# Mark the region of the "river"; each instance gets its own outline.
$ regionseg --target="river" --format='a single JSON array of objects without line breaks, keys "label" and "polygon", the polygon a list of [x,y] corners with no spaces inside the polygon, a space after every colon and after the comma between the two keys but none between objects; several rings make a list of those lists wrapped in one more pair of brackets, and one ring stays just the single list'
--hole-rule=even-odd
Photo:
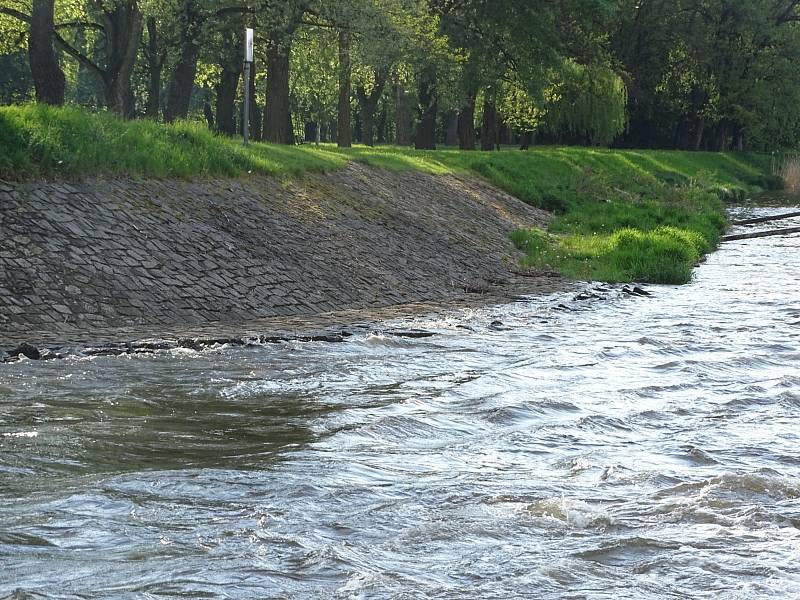
[{"label": "river", "polygon": [[[565,294],[386,325],[425,329],[437,335],[416,340],[375,333],[337,344],[312,342],[36,362],[27,360],[0,366],[0,597],[29,598],[791,598],[800,592],[800,235],[728,243],[698,268],[692,285],[647,287],[652,297],[634,297],[615,288],[583,302]],[[763,206],[738,209],[735,214],[764,215],[778,209]]]}]

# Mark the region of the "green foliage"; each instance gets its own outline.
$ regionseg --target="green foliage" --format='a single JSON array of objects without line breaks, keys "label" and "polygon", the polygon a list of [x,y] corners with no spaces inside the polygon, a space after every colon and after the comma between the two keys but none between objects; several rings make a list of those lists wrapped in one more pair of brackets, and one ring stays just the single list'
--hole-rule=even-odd
[{"label": "green foliage", "polygon": [[168,126],[148,121],[124,121],[108,113],[93,114],[74,108],[55,108],[37,105],[0,108],[0,177],[10,179],[41,177],[58,177],[72,180],[97,175],[118,175],[160,177],[199,177],[216,176],[235,177],[251,172],[277,176],[288,176],[309,171],[324,171],[342,167],[346,162],[346,157],[332,153],[315,153],[310,149],[258,144],[245,148],[235,140],[216,136],[200,123],[183,122]]},{"label": "green foliage", "polygon": [[32,94],[33,83],[28,65],[26,53],[19,51],[12,54],[0,55],[0,104],[12,104],[25,102],[33,99]]},{"label": "green foliage", "polygon": [[512,239],[516,246],[526,254],[524,264],[529,267],[546,268],[555,268],[567,276],[578,279],[609,282],[642,282],[662,284],[681,284],[690,281],[693,269],[700,258],[707,241],[701,235],[691,230],[663,227],[649,231],[631,228],[622,229],[609,236],[597,237],[572,236],[556,237],[540,231],[520,229],[514,232]]},{"label": "green foliage", "polygon": [[621,78],[610,69],[603,67],[589,67],[567,60],[559,73],[553,86],[546,91],[545,115],[544,122],[550,131],[584,138],[592,145],[609,145],[624,129],[626,121],[627,90]]}]

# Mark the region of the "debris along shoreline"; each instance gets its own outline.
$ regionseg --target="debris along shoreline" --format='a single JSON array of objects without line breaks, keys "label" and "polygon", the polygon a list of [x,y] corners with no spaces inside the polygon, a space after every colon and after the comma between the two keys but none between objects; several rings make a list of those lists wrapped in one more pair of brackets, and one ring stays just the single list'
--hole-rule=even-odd
[{"label": "debris along shoreline", "polygon": [[522,278],[481,295],[466,295],[447,303],[418,303],[371,310],[351,310],[289,319],[283,318],[264,319],[236,327],[217,327],[211,324],[189,330],[174,330],[157,334],[151,331],[124,329],[100,332],[94,337],[68,342],[53,341],[40,345],[24,342],[9,346],[0,346],[0,363],[11,363],[26,359],[38,361],[73,358],[88,358],[130,355],[148,355],[179,350],[201,351],[225,346],[253,347],[292,342],[344,343],[352,339],[372,334],[398,338],[421,339],[439,335],[441,331],[420,325],[420,321],[449,320],[456,329],[473,331],[472,327],[459,322],[459,316],[472,315],[475,309],[487,309],[484,325],[489,329],[502,331],[510,328],[492,316],[491,307],[514,302],[542,301],[543,312],[541,318],[546,320],[555,314],[593,309],[593,303],[623,299],[649,299],[654,293],[637,285],[582,284],[565,282],[558,278],[548,278],[544,275],[545,285],[539,280],[533,286]]}]

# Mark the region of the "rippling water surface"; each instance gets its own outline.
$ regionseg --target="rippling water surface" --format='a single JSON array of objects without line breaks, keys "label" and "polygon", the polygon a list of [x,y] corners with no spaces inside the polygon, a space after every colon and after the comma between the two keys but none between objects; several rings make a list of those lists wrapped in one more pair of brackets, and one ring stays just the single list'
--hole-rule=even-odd
[{"label": "rippling water surface", "polygon": [[[0,596],[64,598],[725,598],[800,598],[800,235],[729,243],[698,269],[692,286],[650,288],[654,297],[638,298],[611,291],[604,300],[580,302],[568,297],[539,299],[399,324],[436,331],[436,337],[409,340],[374,333],[341,344],[291,343],[271,346],[0,365]],[[776,209],[760,208],[738,211],[760,214]]]}]

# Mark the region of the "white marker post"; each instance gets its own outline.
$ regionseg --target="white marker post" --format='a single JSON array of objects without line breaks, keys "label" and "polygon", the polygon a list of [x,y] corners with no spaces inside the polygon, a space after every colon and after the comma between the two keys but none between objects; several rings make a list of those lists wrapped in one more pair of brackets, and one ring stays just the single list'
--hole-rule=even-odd
[{"label": "white marker post", "polygon": [[243,130],[244,144],[246,147],[249,143],[249,129],[250,97],[250,72],[254,57],[254,31],[250,28],[245,28],[244,64],[244,96],[243,119]]}]

